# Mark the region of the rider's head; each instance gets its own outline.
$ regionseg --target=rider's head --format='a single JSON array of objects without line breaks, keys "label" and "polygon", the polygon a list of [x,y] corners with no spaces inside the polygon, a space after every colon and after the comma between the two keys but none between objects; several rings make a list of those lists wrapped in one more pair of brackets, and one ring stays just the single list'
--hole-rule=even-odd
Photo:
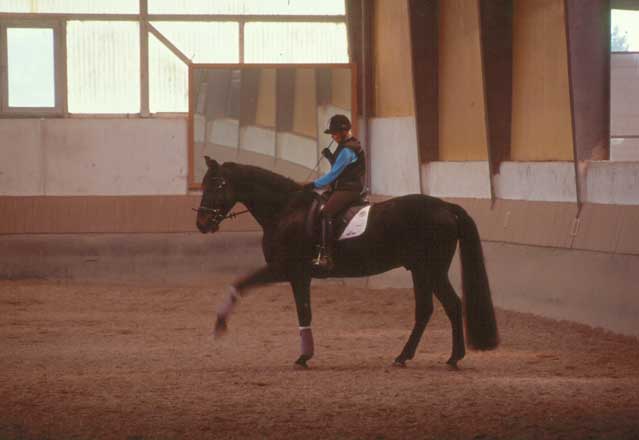
[{"label": "rider's head", "polygon": [[351,123],[347,116],[341,114],[337,114],[332,116],[330,120],[328,129],[324,130],[324,133],[330,134],[334,141],[340,143],[347,139],[350,135]]}]

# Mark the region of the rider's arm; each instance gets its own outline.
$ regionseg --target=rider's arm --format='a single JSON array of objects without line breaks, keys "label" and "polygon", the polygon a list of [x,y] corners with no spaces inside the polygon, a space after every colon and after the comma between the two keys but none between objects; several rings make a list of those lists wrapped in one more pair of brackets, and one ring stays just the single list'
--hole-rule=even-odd
[{"label": "rider's arm", "polygon": [[323,176],[315,180],[314,184],[316,188],[320,188],[330,184],[337,179],[337,178],[346,167],[357,160],[357,156],[352,150],[348,148],[344,148],[337,157],[329,172]]}]

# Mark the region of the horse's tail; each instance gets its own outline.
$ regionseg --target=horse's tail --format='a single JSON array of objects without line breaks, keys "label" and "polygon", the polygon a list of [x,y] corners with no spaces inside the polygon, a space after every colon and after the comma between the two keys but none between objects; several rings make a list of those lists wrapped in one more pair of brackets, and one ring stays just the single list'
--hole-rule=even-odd
[{"label": "horse's tail", "polygon": [[451,208],[458,219],[458,227],[460,239],[460,247],[462,274],[463,307],[465,319],[466,333],[469,347],[480,350],[490,350],[496,348],[499,343],[499,338],[488,278],[485,266],[483,253],[478,231],[474,221],[463,208],[457,205],[451,204]]}]

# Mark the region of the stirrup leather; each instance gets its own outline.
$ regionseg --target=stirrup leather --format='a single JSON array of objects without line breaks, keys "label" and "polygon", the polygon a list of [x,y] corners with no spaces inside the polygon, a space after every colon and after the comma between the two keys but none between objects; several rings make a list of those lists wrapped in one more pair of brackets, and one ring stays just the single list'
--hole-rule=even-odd
[{"label": "stirrup leather", "polygon": [[333,238],[333,228],[332,219],[324,217],[322,218],[321,243],[317,257],[313,261],[313,266],[319,268],[326,270],[331,270],[334,266],[332,257],[331,246]]}]

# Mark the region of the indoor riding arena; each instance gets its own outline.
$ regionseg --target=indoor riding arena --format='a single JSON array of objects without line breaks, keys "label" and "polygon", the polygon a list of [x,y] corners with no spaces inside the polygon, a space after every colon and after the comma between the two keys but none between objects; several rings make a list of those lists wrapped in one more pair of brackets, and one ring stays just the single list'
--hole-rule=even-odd
[{"label": "indoor riding arena", "polygon": [[[0,440],[355,439],[639,439],[639,1],[625,0],[0,0]],[[356,205],[330,217],[329,208],[339,192],[351,194]]]}]

